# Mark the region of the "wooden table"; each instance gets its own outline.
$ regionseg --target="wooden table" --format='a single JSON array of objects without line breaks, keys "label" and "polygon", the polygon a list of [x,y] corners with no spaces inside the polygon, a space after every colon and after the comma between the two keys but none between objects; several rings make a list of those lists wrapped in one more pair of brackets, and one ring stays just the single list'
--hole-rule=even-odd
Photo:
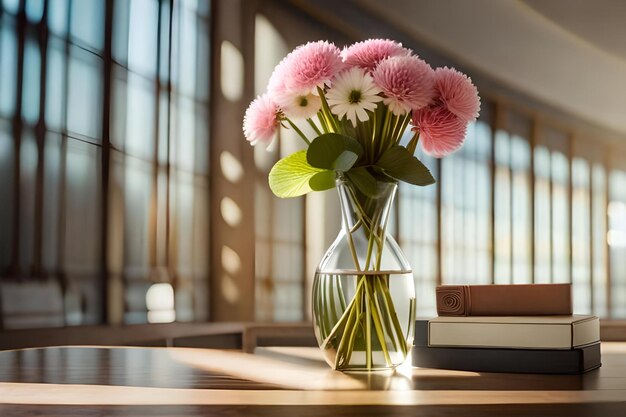
[{"label": "wooden table", "polygon": [[337,416],[434,415],[457,416],[626,416],[626,343],[603,343],[603,368],[580,376],[505,374],[462,372],[412,368],[406,363],[397,372],[359,373],[344,374],[330,370],[314,348],[257,348],[254,354],[225,350],[173,348],[55,347],[0,352],[0,416],[197,416],[201,415],[250,416]]}]

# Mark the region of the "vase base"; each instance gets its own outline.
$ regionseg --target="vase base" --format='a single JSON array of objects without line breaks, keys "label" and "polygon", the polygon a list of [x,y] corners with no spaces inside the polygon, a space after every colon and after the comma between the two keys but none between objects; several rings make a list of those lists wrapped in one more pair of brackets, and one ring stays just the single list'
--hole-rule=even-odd
[{"label": "vase base", "polygon": [[350,363],[338,367],[335,365],[336,355],[334,351],[330,350],[322,350],[326,361],[333,370],[344,372],[377,372],[392,371],[405,362],[408,355],[406,357],[400,352],[392,351],[388,353],[391,359],[390,363],[385,363],[385,354],[381,351],[372,352],[372,362],[368,368],[366,361],[366,355],[365,351],[353,351],[351,355]]}]

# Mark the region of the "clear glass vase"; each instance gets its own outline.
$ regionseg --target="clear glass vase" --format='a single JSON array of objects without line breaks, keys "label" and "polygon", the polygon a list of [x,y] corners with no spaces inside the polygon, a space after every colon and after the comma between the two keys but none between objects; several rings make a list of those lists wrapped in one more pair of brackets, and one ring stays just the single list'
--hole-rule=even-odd
[{"label": "clear glass vase", "polygon": [[375,194],[367,195],[343,176],[336,181],[341,205],[342,227],[336,239],[327,251],[318,267],[313,286],[313,317],[315,333],[320,347],[328,364],[335,370],[372,370],[393,369],[404,361],[408,355],[413,341],[415,306],[415,294],[412,270],[397,243],[386,231],[388,219],[397,189],[397,183],[378,181]]}]

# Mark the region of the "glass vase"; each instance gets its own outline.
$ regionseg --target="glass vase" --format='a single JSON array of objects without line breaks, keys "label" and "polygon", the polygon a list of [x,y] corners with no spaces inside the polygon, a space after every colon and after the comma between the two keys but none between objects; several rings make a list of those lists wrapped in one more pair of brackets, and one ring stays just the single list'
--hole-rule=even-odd
[{"label": "glass vase", "polygon": [[404,362],[412,346],[414,327],[415,305],[415,294],[412,270],[397,243],[385,230],[397,190],[397,182],[378,181],[374,192],[365,193],[344,177],[337,180],[341,209],[342,227],[336,239],[325,254],[317,269],[313,285],[312,303],[315,334],[326,361],[333,369],[345,371],[352,370],[375,370],[392,369]]}]

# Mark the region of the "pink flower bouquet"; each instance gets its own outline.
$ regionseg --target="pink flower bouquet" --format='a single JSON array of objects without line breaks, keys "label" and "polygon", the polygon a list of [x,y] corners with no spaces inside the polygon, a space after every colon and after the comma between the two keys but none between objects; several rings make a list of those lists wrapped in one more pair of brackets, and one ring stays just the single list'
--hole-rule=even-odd
[{"label": "pink flower bouquet", "polygon": [[[269,173],[269,185],[276,196],[285,198],[338,187],[342,211],[342,230],[321,261],[313,285],[313,316],[316,336],[328,363],[337,370],[365,370],[393,368],[404,361],[411,347],[415,309],[415,300],[412,270],[397,244],[385,231],[388,215],[399,180],[422,187],[435,182],[430,172],[414,154],[419,143],[425,153],[439,158],[454,152],[463,144],[468,124],[478,117],[480,102],[476,88],[468,77],[453,69],[445,67],[435,69],[397,42],[375,39],[357,43],[341,51],[334,45],[324,41],[312,42],[297,48],[278,64],[269,82],[267,92],[252,102],[245,115],[243,126],[246,139],[253,144],[270,144],[280,126],[293,129],[307,145],[305,149],[279,160]],[[309,138],[303,130],[314,132]]]},{"label": "pink flower bouquet", "polygon": [[[479,117],[480,101],[477,90],[468,77],[454,69],[445,67],[433,70],[430,65],[399,43],[390,40],[372,39],[353,44],[342,51],[331,43],[324,41],[311,42],[296,48],[277,65],[270,79],[266,93],[253,101],[245,113],[243,128],[246,139],[252,144],[271,144],[280,125],[295,130],[308,146],[306,151],[297,152],[279,161],[270,172],[269,181],[272,190],[278,197],[294,197],[313,191],[333,188],[338,174],[350,178],[367,194],[371,193],[374,180],[399,180],[422,186],[434,183],[434,179],[428,170],[414,155],[419,143],[426,154],[441,158],[455,151],[463,144],[468,123]],[[298,126],[301,120],[309,125],[317,137],[308,138]],[[409,127],[414,134],[405,146],[399,144]]]}]

